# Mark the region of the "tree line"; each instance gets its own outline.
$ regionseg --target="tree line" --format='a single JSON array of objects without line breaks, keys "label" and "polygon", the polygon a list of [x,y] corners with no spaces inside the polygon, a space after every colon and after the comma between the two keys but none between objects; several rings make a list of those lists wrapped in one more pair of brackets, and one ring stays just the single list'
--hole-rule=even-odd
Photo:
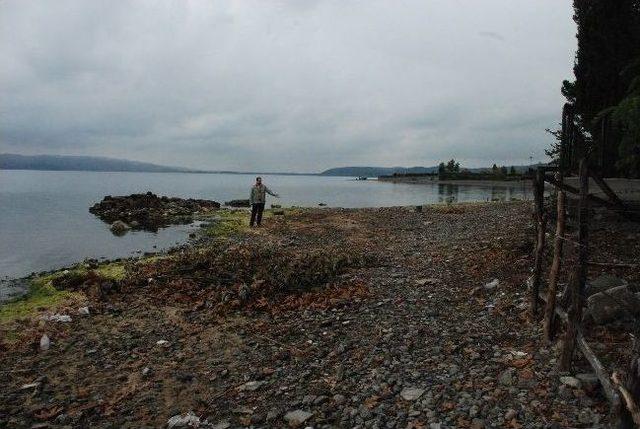
[{"label": "tree line", "polygon": [[487,180],[504,180],[516,178],[520,178],[521,174],[516,171],[515,167],[499,166],[497,164],[493,164],[491,170],[483,170],[474,172],[466,169],[461,169],[460,165],[461,164],[454,159],[450,159],[447,163],[441,162],[438,167],[438,178],[441,180],[449,179],[462,180],[466,179]]}]

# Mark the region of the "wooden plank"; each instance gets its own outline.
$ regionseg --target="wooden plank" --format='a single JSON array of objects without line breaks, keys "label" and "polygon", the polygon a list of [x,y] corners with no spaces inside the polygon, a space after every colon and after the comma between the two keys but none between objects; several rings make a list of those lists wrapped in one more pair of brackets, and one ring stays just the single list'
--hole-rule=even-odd
[{"label": "wooden plank", "polygon": [[626,208],[622,201],[600,175],[590,171],[590,176],[603,191],[614,205],[620,206],[618,207],[622,209]]},{"label": "wooden plank", "polygon": [[[579,195],[581,190],[565,183],[561,183],[557,181],[553,178],[549,176],[545,176],[545,180],[549,183],[569,193]],[[589,201],[608,208],[614,209],[618,209],[618,206],[613,203],[609,201],[594,195],[590,194],[587,197]]]}]

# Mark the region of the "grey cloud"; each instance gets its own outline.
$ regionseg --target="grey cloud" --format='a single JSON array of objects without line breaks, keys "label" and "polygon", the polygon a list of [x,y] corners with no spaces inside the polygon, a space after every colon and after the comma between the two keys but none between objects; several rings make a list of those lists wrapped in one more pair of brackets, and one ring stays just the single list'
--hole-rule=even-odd
[{"label": "grey cloud", "polygon": [[505,41],[505,38],[500,34],[495,32],[487,31],[483,31],[478,33],[481,37],[484,37],[500,41]]},{"label": "grey cloud", "polygon": [[[314,171],[345,164],[396,165],[431,165],[455,155],[468,165],[527,162],[532,153],[540,160],[551,139],[543,129],[555,126],[562,103],[558,84],[570,75],[575,42],[570,5],[551,0],[489,0],[482,2],[453,2],[449,0],[344,2],[336,0],[294,1],[159,1],[9,0],[0,3],[0,100],[0,152],[104,155],[203,168]],[[486,38],[505,39],[509,43],[487,43]]]}]

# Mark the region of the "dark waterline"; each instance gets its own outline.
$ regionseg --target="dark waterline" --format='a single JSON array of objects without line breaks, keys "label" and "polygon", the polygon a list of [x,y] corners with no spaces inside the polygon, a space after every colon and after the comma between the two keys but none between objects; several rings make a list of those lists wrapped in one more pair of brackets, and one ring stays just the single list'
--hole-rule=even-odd
[{"label": "dark waterline", "polygon": [[[89,172],[0,170],[0,277],[16,278],[27,275],[34,271],[48,270],[70,265],[86,258],[112,258],[133,256],[141,252],[162,250],[186,241],[189,233],[195,226],[179,226],[162,229],[156,233],[137,231],[121,237],[112,236],[107,226],[87,211],[89,207],[106,195],[119,195],[150,191],[162,195],[211,199],[222,202],[239,198],[248,198],[248,191],[254,179],[253,175],[231,174]],[[315,207],[321,202],[330,207],[371,207],[425,204],[449,201],[454,202],[521,199],[528,198],[530,191],[521,184],[498,184],[493,186],[441,185],[436,183],[427,185],[397,184],[372,180],[362,181],[339,177],[266,175],[264,181],[281,195],[281,200],[271,200],[285,206],[302,206]]]}]

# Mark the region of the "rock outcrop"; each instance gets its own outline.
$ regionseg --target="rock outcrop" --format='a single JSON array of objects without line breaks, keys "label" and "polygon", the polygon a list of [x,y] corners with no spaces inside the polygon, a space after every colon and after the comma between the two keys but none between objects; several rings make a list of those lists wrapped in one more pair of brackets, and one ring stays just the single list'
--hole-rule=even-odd
[{"label": "rock outcrop", "polygon": [[156,231],[160,228],[175,224],[184,224],[192,222],[194,213],[211,211],[220,208],[220,204],[212,200],[172,198],[165,196],[160,197],[149,192],[145,194],[132,194],[128,196],[105,196],[102,201],[91,207],[89,211],[111,225],[117,225],[115,233],[121,233],[125,231],[121,224],[132,229],[140,229]]},{"label": "rock outcrop", "polygon": [[225,202],[225,205],[229,207],[250,207],[250,203],[249,199],[236,199]]}]

